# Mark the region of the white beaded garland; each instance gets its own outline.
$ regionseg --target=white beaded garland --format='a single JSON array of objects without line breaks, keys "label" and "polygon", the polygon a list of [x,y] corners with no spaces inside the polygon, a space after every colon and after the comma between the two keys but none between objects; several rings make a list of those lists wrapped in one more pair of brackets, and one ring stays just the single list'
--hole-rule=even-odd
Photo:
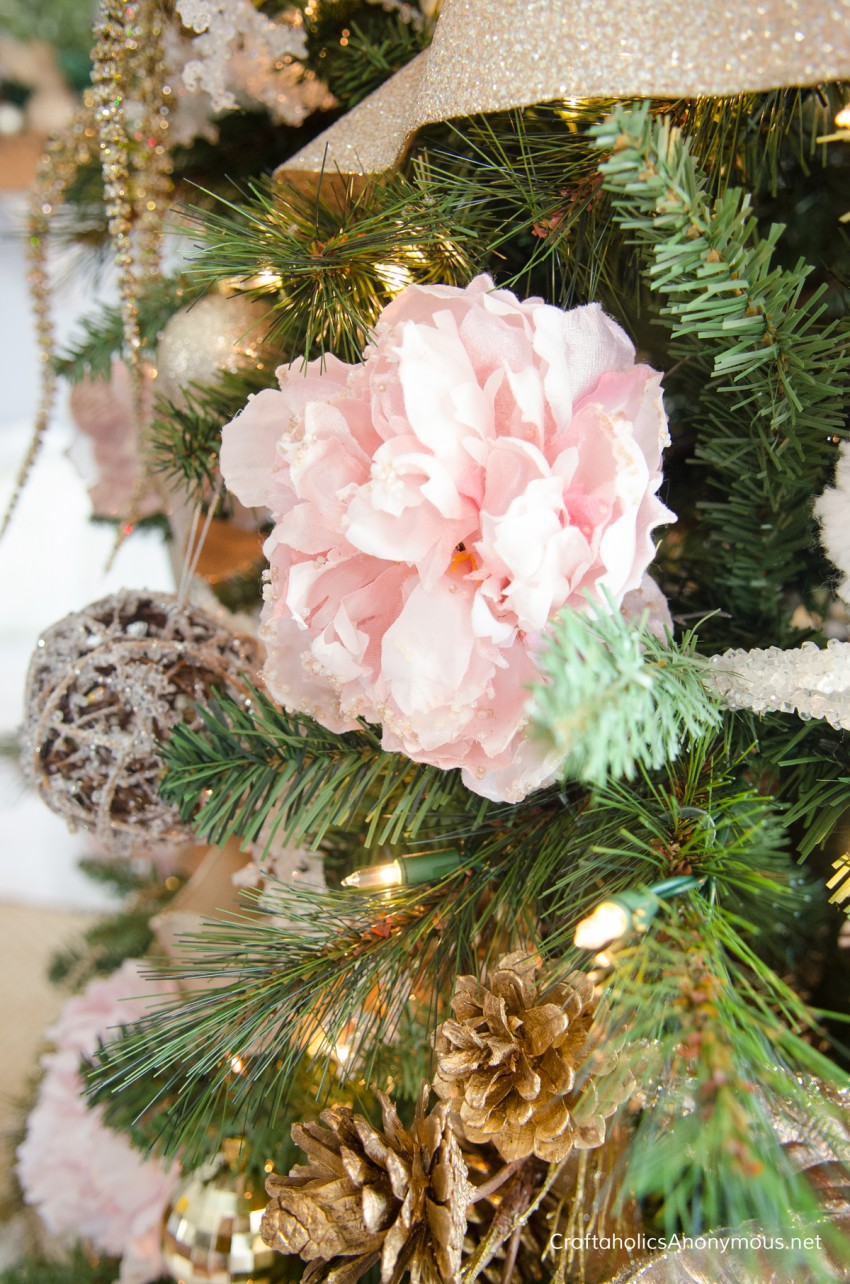
[{"label": "white beaded garland", "polygon": [[747,651],[735,649],[711,658],[711,674],[713,684],[730,707],[750,709],[757,713],[772,712],[795,712],[804,720],[820,717],[835,728],[850,730],[850,643],[832,639],[823,650],[810,641],[796,649],[785,650],[775,647]]},{"label": "white beaded garland", "polygon": [[243,105],[242,98],[265,104],[274,120],[297,126],[311,111],[326,104],[327,92],[323,85],[305,71],[301,63],[307,52],[306,38],[300,13],[294,9],[274,21],[258,10],[252,0],[177,0],[176,9],[182,24],[194,33],[191,43],[192,56],[182,67],[182,83],[190,93],[203,91],[209,96],[212,112],[232,111]]}]

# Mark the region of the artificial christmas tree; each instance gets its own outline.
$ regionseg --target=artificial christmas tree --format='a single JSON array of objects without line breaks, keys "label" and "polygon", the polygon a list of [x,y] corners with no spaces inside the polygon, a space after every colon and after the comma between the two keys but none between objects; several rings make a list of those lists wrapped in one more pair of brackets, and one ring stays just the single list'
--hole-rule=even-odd
[{"label": "artificial christmas tree", "polygon": [[[840,13],[778,3],[754,20],[712,4],[714,27],[683,29],[675,6],[653,6],[655,35],[628,4],[601,14],[582,4],[424,5],[311,0],[302,7],[177,1],[175,11],[103,1],[91,100],[46,162],[33,207],[40,336],[50,341],[43,253],[50,204],[64,194],[72,219],[114,245],[123,296],[48,364],[33,457],[57,377],[105,378],[125,360],[141,469],[117,533],[129,537],[153,481],[181,541],[179,601],[198,589],[199,554],[212,523],[225,544],[266,536],[263,591],[246,573],[237,597],[258,622],[265,664],[254,672],[239,622],[218,616],[223,648],[247,669],[172,699],[153,762],[162,806],[211,848],[205,870],[245,849],[242,908],[214,907],[176,946],[159,902],[160,969],[180,991],[91,1056],[85,1070],[99,1120],[181,1166],[189,1184],[230,1145],[234,1191],[269,1186],[263,1229],[276,1279],[457,1281],[646,1278],[835,1279],[850,1272],[845,1171],[850,1142],[840,1021],[848,1012],[841,912],[828,902],[847,798],[845,615],[829,558],[846,573],[838,535],[848,391],[848,255],[838,221],[850,206],[850,153],[831,132],[850,91],[834,77],[850,73]],[[160,278],[159,237],[168,218],[196,243]],[[186,145],[168,137],[200,85],[210,100]],[[233,148],[251,104],[252,148]],[[158,47],[183,50],[170,65],[151,56]]]}]

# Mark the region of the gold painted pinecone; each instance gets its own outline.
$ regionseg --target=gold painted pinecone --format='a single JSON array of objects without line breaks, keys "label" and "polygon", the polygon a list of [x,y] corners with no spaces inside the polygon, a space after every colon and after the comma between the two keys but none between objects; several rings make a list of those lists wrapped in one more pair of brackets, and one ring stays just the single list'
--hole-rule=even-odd
[{"label": "gold painted pinecone", "polygon": [[380,1262],[381,1284],[395,1284],[408,1269],[412,1284],[448,1284],[458,1278],[466,1223],[466,1208],[471,1192],[462,1153],[447,1121],[448,1107],[442,1102],[426,1117],[430,1086],[424,1085],[410,1132],[403,1128],[392,1103],[382,1093],[383,1132],[343,1105],[322,1111],[321,1122],[293,1125],[292,1137],[308,1156],[309,1163],[295,1166],[287,1177],[272,1175],[266,1183],[270,1198],[260,1230],[266,1243],[283,1254],[299,1254],[307,1264],[301,1284],[355,1284],[375,1262]]},{"label": "gold painted pinecone", "polygon": [[594,1012],[592,983],[584,973],[573,972],[562,982],[540,991],[537,978],[540,961],[518,952],[504,957],[486,986],[471,976],[459,976],[451,1005],[456,1018],[445,1021],[436,1032],[437,1070],[433,1087],[449,1105],[464,1135],[473,1143],[492,1142],[506,1160],[535,1156],[548,1162],[563,1160],[572,1150],[597,1148],[605,1139],[605,1121],[633,1089],[631,1077],[615,1074],[616,1058],[596,1055],[577,1085],[577,1072],[593,1051],[588,1035]]}]

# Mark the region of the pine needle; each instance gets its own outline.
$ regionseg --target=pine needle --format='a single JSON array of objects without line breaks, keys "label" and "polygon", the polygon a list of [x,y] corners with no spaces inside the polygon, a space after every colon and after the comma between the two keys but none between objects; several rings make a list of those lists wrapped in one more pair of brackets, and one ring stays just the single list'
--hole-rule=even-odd
[{"label": "pine needle", "polygon": [[703,682],[708,663],[695,652],[695,635],[689,632],[681,642],[659,640],[648,628],[645,619],[637,624],[625,619],[609,596],[599,604],[589,598],[584,610],[563,609],[556,618],[537,661],[543,679],[535,688],[529,708],[538,734],[546,738],[563,758],[562,776],[599,786],[619,777],[633,778],[638,768],[657,768],[676,757],[684,739],[699,737],[720,725],[721,712]]},{"label": "pine needle", "polygon": [[292,355],[312,358],[330,352],[346,361],[358,361],[380,312],[406,285],[416,282],[465,283],[474,274],[466,246],[475,236],[459,221],[450,203],[398,175],[370,179],[362,187],[327,174],[314,195],[292,184],[252,184],[241,203],[220,199],[214,212],[185,211],[200,234],[200,254],[186,268],[193,280],[203,287],[225,278],[239,282],[247,296],[267,299],[271,305],[268,339]]},{"label": "pine needle", "polygon": [[253,691],[250,710],[232,699],[220,698],[201,710],[201,726],[178,726],[164,750],[166,773],[161,788],[164,799],[179,804],[183,818],[191,821],[200,838],[219,845],[234,835],[253,842],[272,816],[271,837],[293,844],[306,839],[317,846],[332,827],[362,825],[364,847],[415,840],[431,814],[447,809],[454,815],[483,816],[488,804],[463,788],[459,773],[412,762],[403,755],[383,752],[377,734],[366,726],[360,731],[337,735],[304,716],[286,713],[260,691]]},{"label": "pine needle", "polygon": [[642,253],[645,280],[662,305],[658,316],[695,370],[705,371],[699,406],[700,431],[695,454],[709,497],[700,502],[698,537],[712,558],[711,605],[733,613],[733,630],[745,637],[780,641],[790,634],[789,614],[775,586],[782,583],[786,591],[805,582],[807,556],[816,542],[810,498],[826,485],[836,442],[848,435],[844,407],[850,382],[847,324],[824,319],[823,289],[805,293],[809,270],[803,262],[788,270],[774,266],[774,254],[782,229],[776,225],[760,236],[748,194],[729,187],[712,202],[687,140],[667,119],[654,120],[646,104],[629,111],[621,107],[590,132],[606,155],[599,168],[613,203],[613,217]]}]

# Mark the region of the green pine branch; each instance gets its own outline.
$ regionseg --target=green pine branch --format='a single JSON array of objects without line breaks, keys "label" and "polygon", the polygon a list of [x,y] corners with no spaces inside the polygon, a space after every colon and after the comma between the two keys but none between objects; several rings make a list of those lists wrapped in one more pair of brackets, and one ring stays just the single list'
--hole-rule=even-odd
[{"label": "green pine branch", "polygon": [[183,882],[177,876],[164,880],[152,872],[138,873],[127,861],[109,861],[92,858],[80,861],[79,866],[88,877],[125,898],[125,902],[117,911],[101,916],[76,939],[53,953],[48,966],[48,978],[53,985],[78,993],[94,977],[110,975],[127,959],[144,957],[155,941],[150,920],[167,906]]},{"label": "green pine branch", "polygon": [[6,801],[17,794],[23,794],[28,786],[27,782],[21,767],[21,754],[20,737],[18,731],[5,731],[0,734],[0,792],[0,796],[5,795]]},{"label": "green pine branch", "polygon": [[[65,1260],[47,1259],[38,1258],[29,1260],[0,1272],[0,1284],[113,1284],[118,1275],[120,1264],[116,1258],[91,1255],[79,1246],[75,1246]],[[151,1284],[167,1284],[164,1278]]]},{"label": "green pine branch", "polygon": [[[569,948],[577,920],[626,889],[643,892],[656,909],[647,931],[608,946],[609,968],[603,975],[602,1045],[615,1050],[646,1096],[622,1183],[660,1211],[662,1233],[699,1234],[712,1227],[737,1227],[751,1218],[781,1234],[819,1215],[809,1187],[794,1175],[780,1148],[774,1126],[781,1117],[807,1121],[808,1137],[846,1135],[834,1126],[835,1110],[816,1083],[843,1084],[843,1075],[821,1051],[823,1035],[818,1016],[796,995],[788,980],[805,961],[817,922],[818,888],[803,877],[792,860],[783,810],[748,783],[758,761],[755,745],[738,757],[729,729],[722,738],[701,737],[659,772],[640,771],[633,782],[614,782],[598,790],[578,817],[568,845],[569,860],[541,900],[546,952],[564,968],[576,965],[576,952]],[[697,881],[697,888],[660,902],[651,889],[683,874]],[[570,881],[577,866],[582,876],[578,898]]]},{"label": "green pine branch", "polygon": [[[798,1128],[802,1143],[830,1145],[842,1158],[850,1155],[846,1129],[825,1085],[845,1086],[845,1078],[813,1044],[818,1037],[817,1017],[776,974],[769,974],[740,936],[733,916],[699,893],[690,893],[678,904],[661,909],[648,934],[617,952],[605,982],[605,1037],[617,1047],[649,1095],[628,1152],[625,1181],[637,1196],[659,1206],[663,1232],[698,1235],[712,1228],[739,1228],[751,1221],[766,1235],[805,1236],[817,1229],[829,1243],[831,1234],[820,1224],[826,1216],[809,1181],[794,1170],[789,1153],[779,1144],[783,1125]],[[834,1278],[823,1252],[801,1249],[798,1258],[787,1258],[788,1266],[823,1281]],[[850,1244],[838,1236],[832,1245],[846,1261]]]},{"label": "green pine branch", "polygon": [[831,92],[825,87],[818,92],[794,87],[719,98],[703,97],[659,105],[688,138],[692,151],[706,175],[711,193],[718,194],[731,185],[743,186],[758,196],[775,196],[794,166],[807,176],[827,164],[825,148],[817,142],[818,136],[831,122],[839,103],[844,101],[841,86],[835,86]]},{"label": "green pine branch", "polygon": [[[430,43],[434,23],[423,18],[416,24],[404,21],[400,15],[383,12],[374,5],[346,6],[354,12],[344,22],[335,13],[328,24],[325,5],[308,25],[308,40],[311,47],[310,60],[323,79],[331,86],[336,99],[349,110],[407,64]],[[323,38],[325,31],[331,26],[331,39]]]},{"label": "green pine branch", "polygon": [[[772,798],[755,791],[750,778],[759,771],[758,748],[752,740],[743,750],[736,750],[732,728],[727,726],[721,736],[705,735],[690,742],[678,758],[669,760],[659,772],[641,769],[633,781],[611,781],[581,807],[569,842],[570,864],[543,894],[541,911],[552,924],[547,934],[547,950],[571,960],[570,948],[576,924],[600,902],[625,889],[648,887],[683,874],[697,876],[712,899],[737,918],[738,925],[758,946],[767,967],[771,959],[781,961],[784,969],[795,967],[811,945],[809,935],[819,923],[815,888],[791,858],[785,810]],[[585,871],[585,885],[577,889],[574,884],[574,861]]]},{"label": "green pine branch", "polygon": [[91,882],[107,889],[118,896],[126,896],[147,892],[160,885],[160,880],[148,870],[141,870],[125,859],[112,859],[97,857],[84,857],[77,862],[77,867]]},{"label": "green pine branch", "polygon": [[126,959],[142,957],[150,949],[154,939],[150,924],[152,908],[144,908],[105,917],[84,933],[79,942],[69,944],[54,952],[49,963],[47,974],[50,984],[77,993],[95,977],[106,976],[117,970]]},{"label": "green pine branch", "polygon": [[[342,1044],[357,1051],[358,1078],[382,1084],[382,1068],[376,1064],[376,1049],[393,1034],[402,1007],[416,990],[427,1012],[451,979],[449,950],[443,937],[441,895],[398,891],[373,900],[354,893],[305,894],[283,886],[266,889],[261,902],[249,895],[245,914],[212,923],[183,942],[181,960],[166,972],[195,986],[206,979],[212,987],[195,991],[183,1002],[154,1013],[109,1046],[93,1076],[93,1090],[101,1096],[124,1092],[132,1084],[144,1081],[151,1098],[165,1096],[168,1108],[160,1114],[159,1145],[167,1151],[195,1154],[217,1122],[216,1104],[226,1092],[231,1106],[228,1116],[251,1130],[257,1117],[285,1111],[306,1054],[319,1068],[332,1065]],[[455,899],[454,909],[465,929],[471,925],[468,894]],[[462,942],[454,919],[444,932],[454,948]],[[234,1056],[243,1068],[233,1075]],[[459,884],[462,872],[448,877]]]},{"label": "green pine branch", "polygon": [[374,178],[361,186],[326,173],[317,193],[302,189],[293,181],[252,185],[241,203],[221,199],[213,212],[186,211],[198,229],[200,253],[186,269],[201,287],[224,279],[239,281],[246,295],[270,302],[269,340],[291,354],[314,357],[330,351],[344,360],[359,361],[369,334],[383,307],[409,283],[465,283],[475,273],[470,258],[475,239],[458,219],[450,203],[396,174]]},{"label": "green pine branch", "polygon": [[[268,1071],[252,1077],[252,1104],[250,1136],[245,1134],[245,1107],[237,1089],[251,1059],[231,1057],[229,1063],[201,1077],[199,1084],[203,1092],[204,1112],[179,1150],[180,1165],[188,1172],[216,1159],[226,1138],[244,1138],[244,1171],[250,1182],[262,1187],[271,1163],[277,1171],[286,1171],[298,1154],[290,1138],[290,1123],[321,1108],[332,1086],[321,1078],[320,1067],[304,1056],[291,1067],[284,1110],[266,1090]],[[163,1146],[163,1140],[172,1128],[178,1100],[173,1086],[177,1065],[123,1083],[119,1094],[100,1084],[117,1070],[118,1062],[112,1040],[100,1048],[95,1060],[82,1062],[83,1080],[92,1078],[96,1085],[91,1102],[100,1106],[103,1120],[113,1131],[125,1136],[145,1155]],[[336,1081],[332,1088],[336,1095],[343,1090]],[[132,1038],[132,1029],[127,1029],[122,1038]]]},{"label": "green pine branch", "polygon": [[561,103],[453,122],[448,130],[426,131],[422,149],[413,156],[412,168],[419,181],[436,196],[459,211],[483,248],[479,263],[503,284],[524,294],[543,293],[548,300],[568,307],[598,297],[599,282],[606,272],[617,275],[609,260],[619,258],[616,244],[605,233],[610,218],[601,200],[595,157],[584,132],[597,115],[600,104],[585,102],[566,109]]},{"label": "green pine branch", "polygon": [[[184,941],[180,957],[167,974],[195,988],[185,1000],[114,1042],[94,1079],[100,1098],[134,1092],[137,1111],[157,1099],[157,1143],[169,1150],[213,1146],[210,1133],[223,1087],[232,1092],[233,1119],[250,1129],[253,1110],[282,1111],[307,1047],[318,1064],[334,1065],[335,1047],[348,1044],[345,1076],[379,1086],[389,1065],[382,1048],[396,1046],[392,1036],[400,1013],[415,995],[417,1019],[427,1033],[441,1017],[456,974],[480,969],[489,959],[517,946],[538,950],[565,969],[587,958],[571,944],[576,925],[600,900],[632,887],[647,886],[686,866],[712,888],[713,901],[737,924],[743,950],[749,933],[763,952],[805,901],[786,855],[784,832],[729,765],[726,745],[704,743],[660,775],[601,792],[596,800],[549,792],[515,807],[488,807],[485,814],[434,813],[453,827],[436,831],[441,846],[451,842],[463,860],[458,869],[431,887],[388,890],[372,897],[338,891],[315,896],[279,885],[248,901],[245,913],[205,927]],[[360,840],[368,824],[366,809],[353,815],[353,841]],[[766,963],[746,961],[758,979],[772,975]],[[237,1055],[245,1065],[234,1083],[230,1064]]]},{"label": "green pine branch", "polygon": [[[255,1111],[283,1111],[306,1050],[320,1068],[336,1073],[336,1051],[341,1043],[349,1048],[343,1068],[346,1079],[382,1087],[387,1073],[399,1082],[398,1057],[407,1055],[394,1036],[413,1015],[423,1056],[430,1057],[430,1032],[444,1015],[457,973],[475,970],[514,947],[541,946],[538,912],[556,881],[574,892],[571,914],[587,902],[588,886],[607,862],[596,855],[563,868],[576,813],[556,796],[542,803],[490,809],[485,818],[455,816],[450,838],[463,863],[433,886],[390,889],[373,895],[342,891],[313,894],[275,883],[260,896],[248,895],[245,913],[207,924],[182,942],[179,961],[163,969],[166,975],[189,984],[189,997],[148,1019],[109,1045],[108,1057],[94,1073],[93,1089],[101,1100],[129,1092],[166,1105],[159,1115],[158,1145],[169,1151],[193,1152],[206,1145],[222,1089],[230,1091],[235,1116],[248,1129]],[[236,1082],[230,1068],[235,1055],[245,1064]],[[611,871],[613,885],[620,886],[624,875],[616,868]]]},{"label": "green pine branch", "polygon": [[163,398],[157,400],[153,419],[146,438],[145,455],[152,472],[161,476],[193,504],[207,499],[222,488],[219,461],[222,427],[244,408],[250,396],[270,385],[273,376],[264,364],[234,372],[220,370],[214,380],[203,386],[193,383],[181,389],[181,403],[177,405]]},{"label": "green pine branch", "polygon": [[638,626],[624,618],[610,597],[598,604],[589,599],[583,610],[564,609],[557,615],[536,662],[542,679],[535,687],[529,708],[536,732],[547,740],[562,758],[563,776],[598,786],[613,778],[633,778],[639,768],[653,769],[676,757],[685,738],[697,738],[720,725],[721,713],[705,684],[708,662],[696,653],[694,632],[687,633],[681,641],[657,639],[643,619]]},{"label": "green pine branch", "polygon": [[191,822],[199,838],[219,845],[234,835],[253,842],[271,817],[271,835],[291,844],[306,840],[317,846],[332,827],[360,826],[364,847],[415,840],[435,812],[448,811],[454,823],[459,816],[483,816],[488,804],[463,788],[459,773],[412,762],[403,755],[383,752],[377,734],[369,729],[336,735],[305,716],[285,712],[261,692],[255,691],[249,708],[232,699],[220,698],[201,710],[201,725],[179,725],[164,750],[166,772],[160,789],[165,799],[180,806],[182,818]]},{"label": "green pine branch", "polygon": [[[223,1139],[245,1137],[245,1095],[239,1090],[244,1074],[251,1076],[251,1129],[245,1145],[244,1166],[248,1179],[262,1186],[271,1164],[277,1172],[286,1172],[299,1157],[290,1135],[291,1123],[317,1114],[328,1102],[355,1104],[371,1114],[377,1102],[361,1077],[343,1078],[346,1066],[339,1063],[339,1073],[327,1075],[324,1056],[302,1055],[291,1062],[284,1099],[274,1096],[277,1067],[271,1062],[258,1072],[251,1055],[232,1059],[222,1075],[214,1072],[195,1080],[192,1090],[205,1104],[197,1126],[182,1133],[180,1156],[183,1169],[192,1169],[217,1158]],[[115,1131],[126,1136],[144,1155],[161,1146],[174,1127],[177,1106],[176,1079],[187,1076],[188,1067],[172,1065],[162,1071],[122,1082],[121,1092],[113,1092],[106,1081],[121,1070],[121,1058],[108,1043],[100,1048],[97,1059],[83,1063],[83,1079],[93,1078],[96,1084],[92,1102],[101,1106],[103,1121]],[[422,1082],[432,1072],[427,1014],[407,1003],[401,1007],[391,1042],[377,1044],[372,1060],[381,1073],[378,1085],[392,1092],[395,1102],[415,1104]]]},{"label": "green pine branch", "polygon": [[645,281],[661,303],[660,315],[683,358],[707,375],[697,412],[698,434],[695,456],[710,496],[700,503],[696,536],[714,557],[711,591],[714,605],[732,612],[734,631],[748,638],[781,640],[789,635],[788,611],[779,590],[803,583],[809,548],[816,543],[810,501],[827,481],[836,441],[847,435],[844,414],[850,373],[845,324],[823,322],[822,290],[806,294],[807,267],[801,262],[792,271],[774,267],[773,258],[781,227],[760,238],[747,194],[728,188],[712,203],[685,137],[665,119],[653,120],[647,104],[628,111],[621,107],[591,131],[598,147],[609,155],[599,166],[617,225],[629,234],[643,256]]},{"label": "green pine branch", "polygon": [[746,736],[757,742],[764,769],[775,776],[776,796],[788,805],[787,824],[796,828],[798,850],[801,859],[808,857],[814,850],[824,845],[847,813],[850,781],[850,745],[846,734],[817,719],[804,724],[795,715],[767,714],[757,718],[746,713],[738,713],[738,718]]},{"label": "green pine branch", "polygon": [[[486,249],[480,263],[502,283],[525,294],[542,293],[548,301],[565,306],[599,300],[635,334],[645,307],[634,247],[612,232],[610,205],[603,195],[590,130],[601,111],[615,106],[596,99],[575,99],[470,119],[424,130],[413,153],[413,167],[434,193],[451,200]],[[807,175],[826,165],[826,150],[816,145],[817,122],[831,119],[828,108],[818,108],[809,92],[791,88],[768,93],[652,103],[652,112],[666,111],[687,136],[713,195],[735,182],[772,197],[792,164]]]}]

